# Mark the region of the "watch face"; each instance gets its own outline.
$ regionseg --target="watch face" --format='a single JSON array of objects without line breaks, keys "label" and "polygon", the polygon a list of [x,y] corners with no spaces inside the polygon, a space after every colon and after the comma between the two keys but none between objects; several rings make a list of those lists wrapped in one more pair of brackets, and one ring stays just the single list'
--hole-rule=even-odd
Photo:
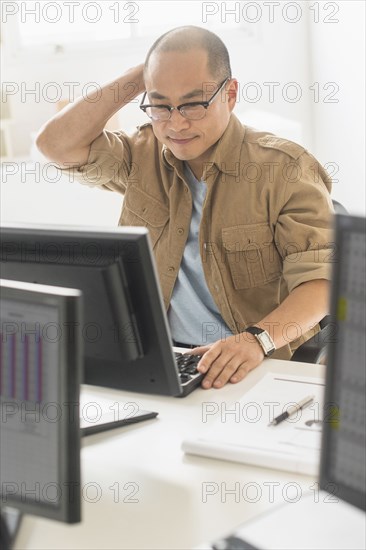
[{"label": "watch face", "polygon": [[258,335],[261,340],[263,343],[267,348],[272,348],[273,346],[273,345],[270,339],[268,334],[265,332],[264,332],[259,335]]},{"label": "watch face", "polygon": [[275,347],[273,342],[271,338],[268,333],[265,331],[257,335],[257,337],[261,342],[266,353],[269,354],[275,350]]},{"label": "watch face", "polygon": [[268,332],[263,329],[256,327],[252,326],[247,328],[246,331],[254,335],[258,342],[261,346],[266,356],[271,355],[276,349],[275,345],[271,337]]}]

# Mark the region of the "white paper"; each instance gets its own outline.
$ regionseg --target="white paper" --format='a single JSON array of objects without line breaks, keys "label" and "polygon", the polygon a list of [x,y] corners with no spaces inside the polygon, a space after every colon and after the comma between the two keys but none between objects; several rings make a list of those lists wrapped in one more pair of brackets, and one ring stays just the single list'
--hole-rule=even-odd
[{"label": "white paper", "polygon": [[[198,439],[184,441],[182,447],[185,452],[283,470],[313,475],[318,473],[320,456],[324,384],[323,379],[275,374],[271,373],[266,375],[238,401],[228,404],[222,403],[218,408],[217,420],[205,429]],[[268,426],[271,420],[286,410],[290,406],[311,395],[315,396],[312,404],[276,426]]]}]

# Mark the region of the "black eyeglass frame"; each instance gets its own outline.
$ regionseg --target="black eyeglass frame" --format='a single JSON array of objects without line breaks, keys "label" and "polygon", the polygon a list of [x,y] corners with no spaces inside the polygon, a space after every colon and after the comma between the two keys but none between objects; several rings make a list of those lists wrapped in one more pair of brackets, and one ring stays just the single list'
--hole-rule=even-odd
[{"label": "black eyeglass frame", "polygon": [[181,104],[176,107],[164,104],[145,104],[143,103],[147,94],[146,90],[140,103],[139,108],[152,120],[160,121],[157,119],[153,119],[146,111],[149,107],[151,108],[155,107],[160,108],[164,108],[168,110],[169,114],[168,118],[161,120],[166,121],[170,119],[173,110],[178,110],[181,115],[188,120],[200,120],[206,116],[206,111],[203,116],[198,119],[191,119],[185,116],[182,110],[186,107],[202,106],[206,110],[211,104],[223,88],[226,83],[231,79],[228,76],[219,86],[217,90],[209,100],[200,102],[193,102]]}]

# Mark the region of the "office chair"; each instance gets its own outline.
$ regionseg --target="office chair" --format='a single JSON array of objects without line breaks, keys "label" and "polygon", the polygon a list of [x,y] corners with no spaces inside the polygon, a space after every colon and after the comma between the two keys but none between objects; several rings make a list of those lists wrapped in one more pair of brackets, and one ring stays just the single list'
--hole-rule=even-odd
[{"label": "office chair", "polygon": [[347,215],[348,213],[347,209],[340,203],[338,201],[334,200],[332,200],[333,205],[335,213],[336,214],[342,214]]},{"label": "office chair", "polygon": [[323,364],[325,363],[327,352],[327,345],[332,341],[332,337],[335,333],[334,328],[334,324],[330,323],[320,329],[318,333],[317,333],[303,344],[296,349],[291,358],[291,361],[306,362],[310,363]]},{"label": "office chair", "polygon": [[[327,344],[329,344],[335,336],[335,326],[328,314],[319,323],[320,328],[319,332],[312,337],[303,344],[297,348],[292,356],[291,360],[294,361],[314,363],[324,363],[326,358],[327,350]],[[335,214],[348,214],[347,209],[342,204],[335,200],[332,200]]]}]

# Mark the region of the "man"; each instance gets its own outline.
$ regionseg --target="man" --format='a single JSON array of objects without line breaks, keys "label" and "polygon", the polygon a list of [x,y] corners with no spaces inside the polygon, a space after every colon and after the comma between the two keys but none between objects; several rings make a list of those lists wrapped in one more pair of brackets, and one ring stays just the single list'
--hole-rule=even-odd
[{"label": "man", "polygon": [[[191,352],[203,355],[198,368],[204,373],[203,387],[221,387],[228,382],[237,383],[275,349],[274,357],[290,358],[293,349],[313,334],[308,332],[327,314],[330,247],[329,221],[332,210],[328,177],[314,158],[300,146],[266,133],[243,127],[232,112],[236,102],[238,83],[231,75],[229,57],[225,46],[215,34],[197,27],[182,27],[168,32],[157,40],[149,51],[145,64],[131,69],[114,82],[103,87],[100,99],[94,102],[82,97],[51,119],[39,132],[37,144],[42,153],[84,183],[124,194],[120,225],[143,225],[149,228],[173,339],[185,344],[199,344]],[[144,91],[142,110],[150,117],[150,122],[140,127],[132,136],[103,130],[108,118]]]}]

